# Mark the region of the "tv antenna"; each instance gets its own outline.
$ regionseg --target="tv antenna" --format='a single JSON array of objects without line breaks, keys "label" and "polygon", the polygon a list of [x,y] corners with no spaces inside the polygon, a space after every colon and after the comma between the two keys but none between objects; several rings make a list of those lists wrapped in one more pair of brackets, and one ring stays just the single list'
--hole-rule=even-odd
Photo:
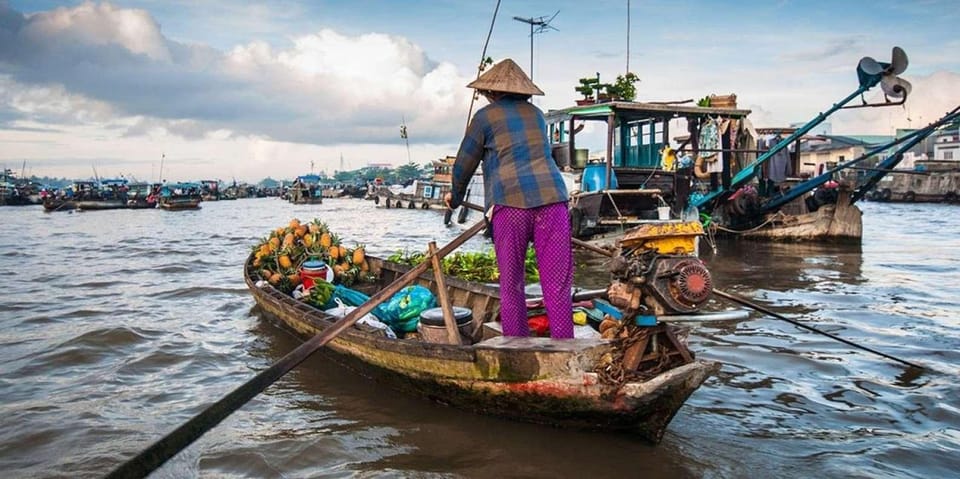
[{"label": "tv antenna", "polygon": [[530,79],[533,80],[534,74],[534,35],[544,33],[551,29],[556,31],[560,31],[551,25],[550,24],[560,11],[558,10],[553,15],[548,18],[547,16],[524,18],[515,16],[513,19],[530,25]]}]

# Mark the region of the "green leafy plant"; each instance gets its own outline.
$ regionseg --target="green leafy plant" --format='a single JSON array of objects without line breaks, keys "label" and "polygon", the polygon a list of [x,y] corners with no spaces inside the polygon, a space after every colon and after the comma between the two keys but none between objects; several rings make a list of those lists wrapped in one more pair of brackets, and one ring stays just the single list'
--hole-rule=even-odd
[{"label": "green leafy plant", "polygon": [[[468,281],[487,283],[496,283],[499,279],[499,271],[496,261],[496,256],[493,249],[479,252],[457,252],[444,258],[442,265],[443,272],[448,275]],[[389,261],[414,266],[426,260],[426,255],[420,252],[398,251],[386,259]],[[525,278],[527,282],[539,282],[539,272],[537,267],[535,251],[531,248],[527,249],[524,266],[525,270]]]},{"label": "green leafy plant", "polygon": [[599,77],[586,77],[579,79],[580,86],[575,87],[575,90],[583,95],[585,100],[593,99],[595,93],[599,91],[600,88]]},{"label": "green leafy plant", "polygon": [[636,97],[636,90],[635,83],[639,81],[639,77],[631,72],[629,72],[624,75],[618,75],[614,84],[604,84],[606,93],[613,99],[618,99],[628,101],[633,101]]}]

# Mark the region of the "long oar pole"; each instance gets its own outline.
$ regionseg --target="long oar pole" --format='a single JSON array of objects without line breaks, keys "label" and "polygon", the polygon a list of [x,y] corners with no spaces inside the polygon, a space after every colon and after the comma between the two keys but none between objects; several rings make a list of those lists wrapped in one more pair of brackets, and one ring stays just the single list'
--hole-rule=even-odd
[{"label": "long oar pole", "polygon": [[[145,477],[265,389],[376,307],[413,281],[431,266],[430,259],[414,267],[327,329],[304,343],[227,395],[110,473],[107,478],[140,478]],[[436,256],[442,258],[460,246],[484,228],[486,224],[482,220],[436,251]]]},{"label": "long oar pole", "polygon": [[758,311],[780,320],[785,321],[793,325],[830,338],[845,344],[898,362],[908,366],[920,369],[926,369],[919,365],[853,342],[835,335],[818,329],[795,320],[789,318],[743,298],[723,291],[714,289],[713,294]]},{"label": "long oar pole", "polygon": [[[899,362],[908,366],[920,369],[926,369],[919,365],[853,342],[843,338],[791,319],[757,304],[735,295],[720,290],[714,289],[713,294],[737,303],[746,306],[770,316],[790,323],[796,326],[827,337],[856,348]],[[586,242],[575,238],[572,240],[574,245],[605,256],[611,257],[613,253],[590,244]]]}]

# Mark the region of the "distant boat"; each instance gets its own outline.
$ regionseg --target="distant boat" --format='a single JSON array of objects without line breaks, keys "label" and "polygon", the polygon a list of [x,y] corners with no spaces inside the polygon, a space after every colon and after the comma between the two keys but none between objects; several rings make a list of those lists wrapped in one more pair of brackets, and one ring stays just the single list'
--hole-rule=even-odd
[{"label": "distant boat", "polygon": [[405,187],[384,185],[377,187],[376,192],[372,199],[378,204],[386,208],[431,209],[445,209],[444,195],[452,190],[452,170],[455,157],[449,155],[443,159],[433,161],[434,175],[428,180],[421,179],[415,180],[409,185]]},{"label": "distant boat", "polygon": [[165,185],[161,187],[158,202],[159,207],[168,210],[176,210],[199,209],[202,199],[200,186],[193,183],[177,183],[172,185]]},{"label": "distant boat", "polygon": [[320,184],[320,176],[311,174],[300,176],[295,180],[288,193],[288,198],[291,203],[298,204],[323,204],[322,188]]}]

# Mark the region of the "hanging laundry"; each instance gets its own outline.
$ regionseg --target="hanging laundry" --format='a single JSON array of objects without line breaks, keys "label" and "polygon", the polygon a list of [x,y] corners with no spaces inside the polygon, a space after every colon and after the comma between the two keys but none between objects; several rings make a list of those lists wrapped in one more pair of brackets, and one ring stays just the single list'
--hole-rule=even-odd
[{"label": "hanging laundry", "polygon": [[699,143],[700,157],[706,162],[711,162],[716,160],[717,151],[719,148],[719,135],[717,123],[712,119],[707,119],[701,126],[699,138]]},{"label": "hanging laundry", "polygon": [[[790,165],[790,153],[786,147],[774,154],[769,160],[768,178],[776,183],[780,183],[786,180],[789,173]],[[769,146],[771,148],[782,141],[782,137],[777,135]]]}]

